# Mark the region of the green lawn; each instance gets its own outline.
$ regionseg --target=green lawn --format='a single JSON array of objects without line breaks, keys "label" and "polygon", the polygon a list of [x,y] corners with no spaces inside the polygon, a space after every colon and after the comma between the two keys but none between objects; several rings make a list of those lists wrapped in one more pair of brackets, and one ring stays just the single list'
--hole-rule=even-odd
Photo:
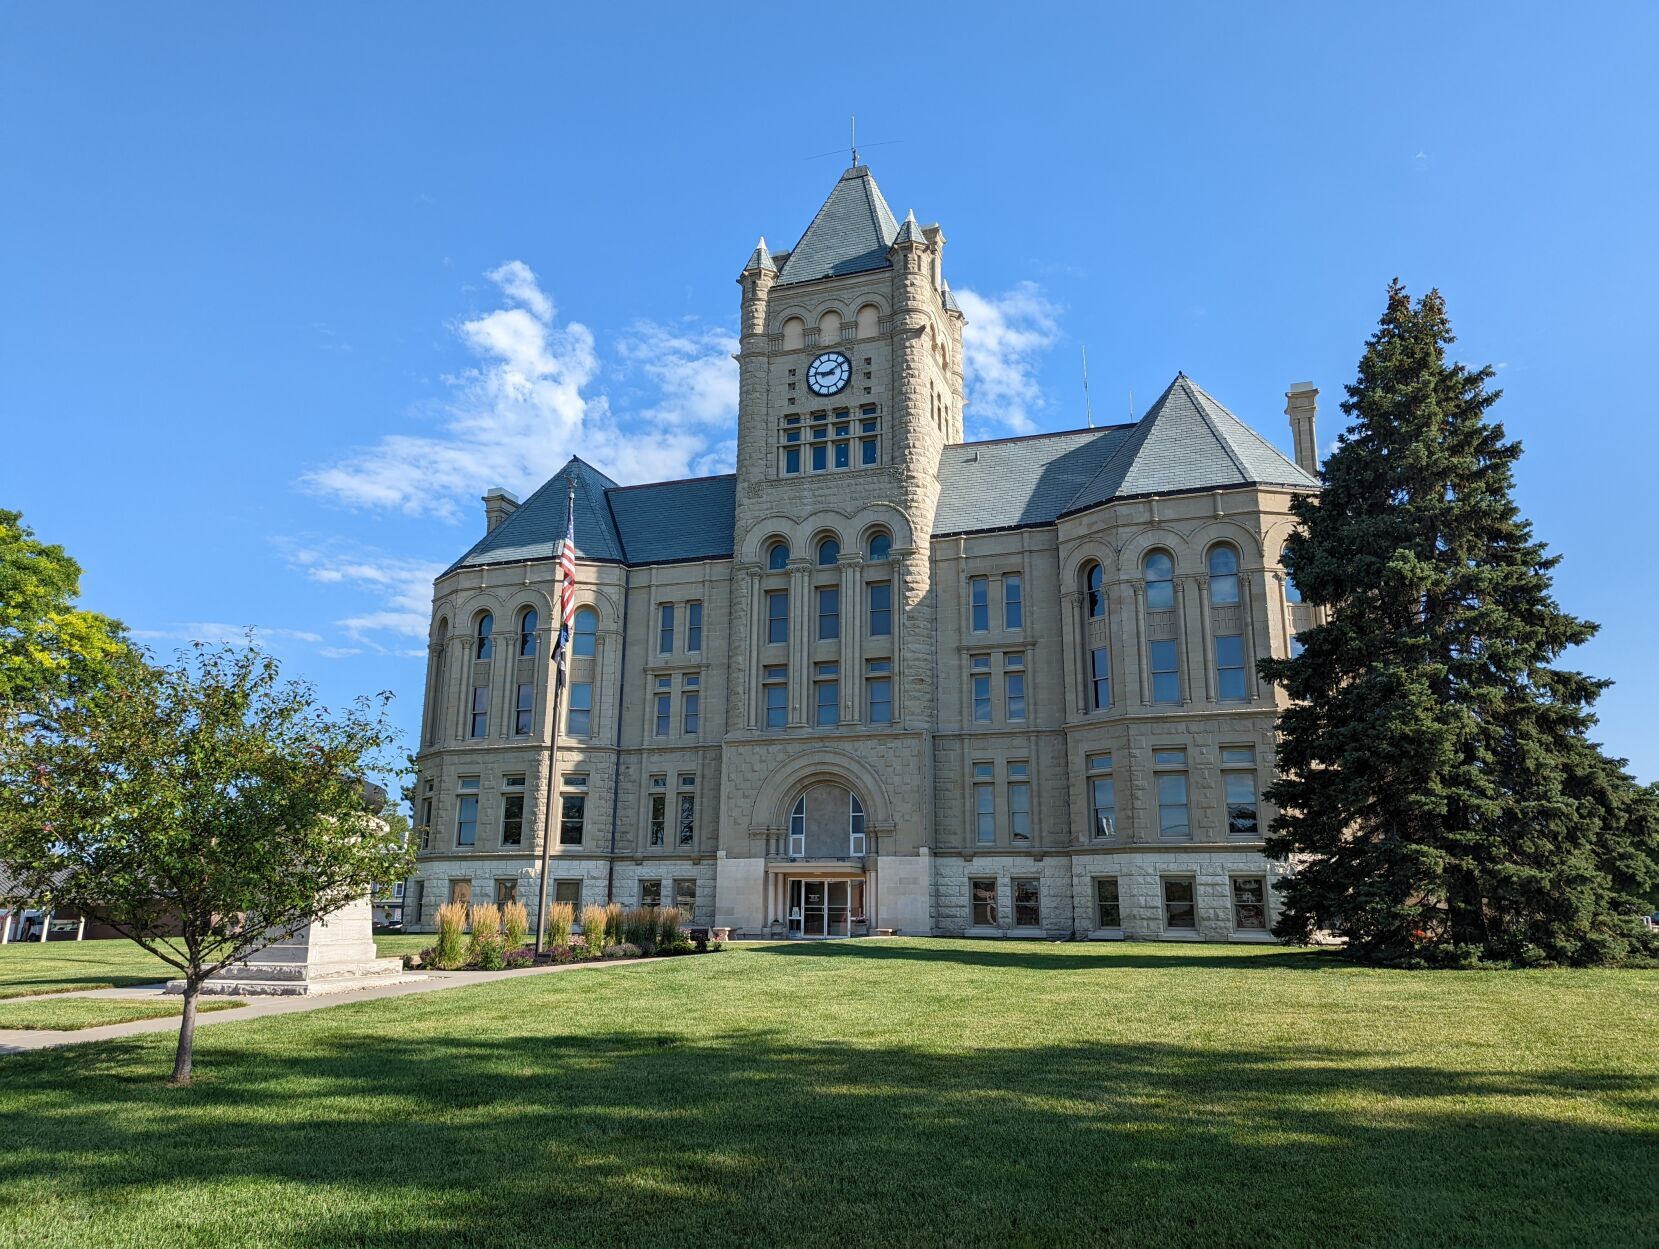
[{"label": "green lawn", "polygon": [[[30,999],[0,1000],[0,1029],[75,1030],[178,1015],[183,1007],[181,1001],[129,1001],[93,998],[64,998],[56,995]],[[215,1011],[236,1008],[244,1003],[238,1001],[201,1001],[198,1009]]]},{"label": "green lawn", "polygon": [[562,1239],[587,1245],[1104,1244],[1139,1246],[1652,1245],[1659,1242],[1659,973],[1406,973],[1357,970],[1319,953],[1165,945],[1037,945],[915,940],[740,947],[717,956],[595,968],[206,1028],[199,1033],[195,1087],[165,1088],[173,1037],[161,1035],[0,1060],[0,1243],[33,1245],[513,1245]]},{"label": "green lawn", "polygon": [[[176,977],[178,971],[126,939],[14,943],[0,946],[0,999],[80,990],[152,984]],[[418,951],[433,938],[401,935],[376,938],[377,949],[384,956]]]}]

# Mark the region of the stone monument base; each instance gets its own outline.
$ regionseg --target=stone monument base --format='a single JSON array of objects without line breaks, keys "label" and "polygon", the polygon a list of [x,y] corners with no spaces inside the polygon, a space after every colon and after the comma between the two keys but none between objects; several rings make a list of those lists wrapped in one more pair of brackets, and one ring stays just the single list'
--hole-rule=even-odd
[{"label": "stone monument base", "polygon": [[[373,942],[370,900],[363,898],[228,967],[201,985],[204,996],[319,995],[425,979],[421,974],[405,971],[400,957],[379,958]],[[169,993],[183,993],[184,980],[171,980],[164,989]]]}]

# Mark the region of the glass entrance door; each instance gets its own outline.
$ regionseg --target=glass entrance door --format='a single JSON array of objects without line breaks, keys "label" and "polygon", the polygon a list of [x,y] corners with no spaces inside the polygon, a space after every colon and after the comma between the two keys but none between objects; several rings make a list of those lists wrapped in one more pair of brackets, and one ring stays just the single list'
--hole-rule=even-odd
[{"label": "glass entrance door", "polygon": [[790,882],[790,894],[788,928],[790,934],[808,937],[851,936],[854,919],[863,923],[864,881],[832,880],[794,878]]}]

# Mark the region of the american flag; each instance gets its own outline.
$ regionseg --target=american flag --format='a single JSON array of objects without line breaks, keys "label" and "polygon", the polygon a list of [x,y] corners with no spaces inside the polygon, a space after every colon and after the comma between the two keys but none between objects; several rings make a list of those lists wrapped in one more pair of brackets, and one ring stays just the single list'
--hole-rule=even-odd
[{"label": "american flag", "polygon": [[574,489],[572,485],[568,500],[567,532],[560,547],[558,559],[561,582],[559,609],[559,631],[556,649],[556,661],[561,686],[565,678],[566,663],[575,610],[576,575],[574,525]]}]

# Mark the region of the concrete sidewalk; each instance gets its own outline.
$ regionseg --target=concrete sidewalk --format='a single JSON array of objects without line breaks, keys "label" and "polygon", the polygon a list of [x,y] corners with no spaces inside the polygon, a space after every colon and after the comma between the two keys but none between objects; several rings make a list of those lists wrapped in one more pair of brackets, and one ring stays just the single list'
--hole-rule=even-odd
[{"label": "concrete sidewalk", "polygon": [[[488,983],[516,977],[673,961],[668,959],[615,959],[496,971],[426,971],[409,974],[426,978],[323,995],[283,997],[202,997],[205,1002],[239,1001],[245,1004],[236,1009],[197,1013],[197,1028],[280,1015],[312,1011],[345,1004],[406,996]],[[70,1031],[0,1029],[0,1055],[11,1054],[160,1032],[177,1033],[180,1023],[177,1015]],[[154,985],[77,991],[10,999],[19,1002],[77,998],[179,1003],[179,996],[164,994],[161,982]]]}]

